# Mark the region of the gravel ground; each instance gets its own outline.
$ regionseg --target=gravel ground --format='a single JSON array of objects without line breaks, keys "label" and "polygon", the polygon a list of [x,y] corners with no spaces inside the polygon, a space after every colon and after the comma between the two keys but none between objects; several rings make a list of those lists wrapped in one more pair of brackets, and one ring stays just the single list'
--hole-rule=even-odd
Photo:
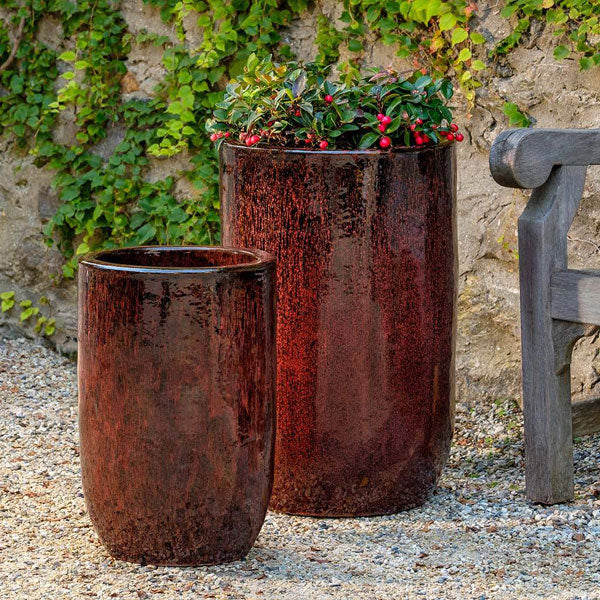
[{"label": "gravel ground", "polygon": [[196,568],[141,567],[114,560],[106,554],[89,523],[80,487],[76,415],[76,369],[73,363],[34,342],[21,339],[0,341],[0,594],[7,599],[49,600],[90,598],[142,599],[146,598],[287,599],[401,600],[414,598],[435,599],[600,599],[600,434],[576,442],[576,502],[552,507],[531,506],[524,498],[521,414],[509,398],[471,407],[459,403],[455,440],[449,462],[435,495],[422,507],[394,516],[363,519],[324,520],[269,514],[256,545],[246,560],[218,567]]}]

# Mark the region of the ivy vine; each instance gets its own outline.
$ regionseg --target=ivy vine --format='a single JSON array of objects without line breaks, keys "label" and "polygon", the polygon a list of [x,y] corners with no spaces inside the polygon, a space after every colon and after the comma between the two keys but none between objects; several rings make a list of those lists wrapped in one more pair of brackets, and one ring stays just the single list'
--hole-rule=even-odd
[{"label": "ivy vine", "polygon": [[[383,44],[394,47],[396,55],[400,58],[410,59],[413,67],[429,71],[439,76],[454,75],[469,102],[473,103],[476,88],[482,86],[476,74],[486,68],[485,63],[474,55],[474,47],[486,41],[483,35],[471,29],[470,22],[476,10],[476,3],[464,0],[406,0],[402,1],[376,0],[343,0],[344,10],[340,19],[345,25],[343,29],[332,33],[330,24],[321,23],[320,38],[324,44],[333,45],[327,39],[345,43],[354,60],[359,60],[365,48],[365,37],[369,31],[379,37]],[[340,57],[330,50],[327,59]],[[347,69],[352,67],[347,63],[341,66]]]},{"label": "ivy vine", "polygon": [[584,71],[600,64],[600,3],[596,0],[507,0],[501,13],[503,17],[516,19],[516,24],[512,32],[498,44],[492,54],[505,54],[509,52],[519,44],[524,34],[530,31],[533,20],[545,22],[552,28],[554,35],[564,43],[557,44],[554,50],[554,56],[558,61],[574,55],[578,56],[580,68]]}]

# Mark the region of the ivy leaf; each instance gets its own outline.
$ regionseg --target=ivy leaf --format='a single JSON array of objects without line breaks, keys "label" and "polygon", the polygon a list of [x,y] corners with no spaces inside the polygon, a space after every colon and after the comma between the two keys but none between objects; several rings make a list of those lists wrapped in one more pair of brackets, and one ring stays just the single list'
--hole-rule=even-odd
[{"label": "ivy leaf", "polygon": [[41,330],[43,324],[47,321],[47,317],[43,316],[42,316],[38,318],[35,327],[35,331],[39,333]]},{"label": "ivy leaf", "polygon": [[87,254],[90,250],[88,243],[83,242],[81,243],[80,243],[76,250],[76,255],[80,255]]},{"label": "ivy leaf", "polygon": [[503,106],[503,111],[505,115],[509,118],[509,123],[511,126],[524,127],[528,127],[530,124],[530,120],[524,113],[520,111],[517,105],[511,102],[505,102]]},{"label": "ivy leaf", "polygon": [[451,29],[457,24],[457,19],[455,15],[450,12],[446,12],[440,19],[439,22],[439,26],[441,31],[446,31]]},{"label": "ivy leaf", "polygon": [[29,307],[20,312],[20,321],[23,322],[30,318],[34,314],[35,308],[33,307]]},{"label": "ivy leaf", "polygon": [[466,30],[462,28],[455,28],[452,33],[451,41],[452,47],[464,41],[468,38],[468,34]]},{"label": "ivy leaf", "polygon": [[66,264],[62,266],[62,270],[64,277],[68,279],[73,278],[75,272],[74,267],[70,263],[66,263]]},{"label": "ivy leaf", "polygon": [[569,48],[563,45],[558,45],[554,50],[554,58],[557,60],[562,60],[569,56],[570,52]]},{"label": "ivy leaf", "polygon": [[1,305],[1,309],[3,313],[8,311],[14,306],[15,302],[14,295],[14,291],[7,291],[9,292],[4,292],[0,294]]},{"label": "ivy leaf", "polygon": [[53,335],[55,332],[55,319],[52,318],[47,321],[44,332],[44,335],[49,336]]},{"label": "ivy leaf", "polygon": [[155,227],[148,222],[137,231],[137,243],[142,244],[146,242],[155,237],[156,233]]},{"label": "ivy leaf", "polygon": [[[426,3],[426,9],[425,20],[427,24],[433,16],[439,15],[442,11],[442,5],[441,0],[428,0]],[[388,8],[388,12],[390,12]]]},{"label": "ivy leaf", "polygon": [[64,52],[58,56],[58,59],[67,62],[71,62],[75,60],[76,56],[75,52],[71,51],[66,51]]},{"label": "ivy leaf", "polygon": [[359,40],[352,38],[348,43],[348,50],[351,52],[361,52],[363,49],[363,44]]},{"label": "ivy leaf", "polygon": [[457,59],[457,62],[464,62],[470,59],[472,55],[471,49],[467,48],[463,48],[460,52]]}]

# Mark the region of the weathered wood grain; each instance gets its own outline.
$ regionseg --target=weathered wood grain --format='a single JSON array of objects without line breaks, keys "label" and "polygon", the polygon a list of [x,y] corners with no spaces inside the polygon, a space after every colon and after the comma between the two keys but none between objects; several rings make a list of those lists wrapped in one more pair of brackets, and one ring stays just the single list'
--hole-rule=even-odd
[{"label": "weathered wood grain", "polygon": [[600,163],[600,129],[591,130],[569,129],[510,129],[501,133],[495,140],[490,153],[490,167],[493,177],[501,186],[528,189],[536,189],[547,181],[554,166],[586,166]]},{"label": "weathered wood grain", "polygon": [[578,323],[600,325],[600,271],[586,271],[566,270],[553,273],[551,277],[551,314],[553,318]]},{"label": "weathered wood grain", "polygon": [[[570,392],[570,363],[566,361],[556,366],[556,352],[569,356],[572,346],[565,352],[564,347],[554,348],[565,342],[564,327],[560,322],[554,322],[550,313],[550,283],[553,272],[567,269],[567,233],[579,204],[585,180],[586,167],[565,166],[554,168],[546,183],[534,191],[525,210],[518,221],[519,237],[522,353],[526,473],[527,496],[533,501],[548,504],[570,500],[573,496],[572,427]],[[572,334],[567,341],[572,345],[577,336]]]}]

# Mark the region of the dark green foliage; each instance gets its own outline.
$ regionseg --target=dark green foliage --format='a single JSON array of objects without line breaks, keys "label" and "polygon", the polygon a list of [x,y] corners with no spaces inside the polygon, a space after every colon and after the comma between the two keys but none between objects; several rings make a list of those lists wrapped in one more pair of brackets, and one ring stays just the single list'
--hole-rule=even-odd
[{"label": "dark green foliage", "polygon": [[[451,113],[446,104],[453,94],[452,83],[446,79],[435,80],[419,71],[406,78],[391,71],[372,72],[365,76],[346,82],[327,80],[328,68],[316,63],[303,63],[290,62],[280,65],[267,58],[261,61],[253,54],[243,74],[228,84],[224,100],[219,103],[207,125],[207,129],[220,145],[226,134],[236,141],[248,140],[255,135],[260,137],[260,144],[293,147],[317,147],[325,140],[329,148],[364,149],[371,147],[384,136],[388,136],[394,146],[410,146],[426,135],[432,143],[442,141],[438,134],[450,131]],[[378,117],[387,116],[384,123]]]}]

